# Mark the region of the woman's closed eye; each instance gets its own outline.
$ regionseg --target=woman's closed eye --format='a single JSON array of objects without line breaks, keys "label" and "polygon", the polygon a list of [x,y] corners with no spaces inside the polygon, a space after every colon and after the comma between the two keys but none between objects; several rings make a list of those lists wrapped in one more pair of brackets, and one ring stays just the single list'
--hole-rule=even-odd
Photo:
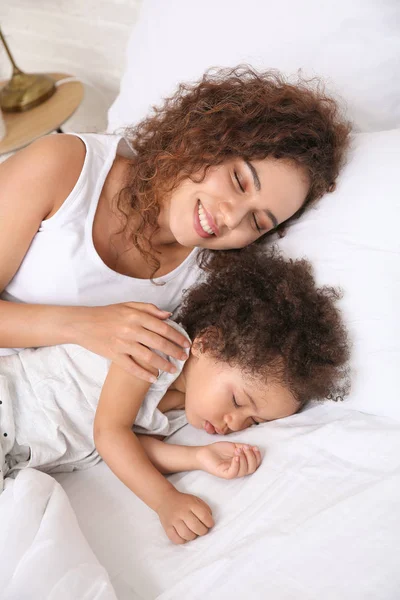
[{"label": "woman's closed eye", "polygon": [[[243,193],[247,192],[246,191],[244,185],[241,181],[240,176],[236,170],[234,170],[234,176],[237,183],[239,190]],[[259,226],[258,220],[257,222],[256,214],[253,212],[251,215],[253,221],[258,232],[259,233],[260,233],[264,230]]]},{"label": "woman's closed eye", "polygon": [[259,225],[257,221],[255,213],[252,213],[252,215],[256,228],[259,233],[261,233],[263,230]]},{"label": "woman's closed eye", "polygon": [[234,171],[234,176],[235,178],[239,188],[242,193],[245,193],[245,189],[240,179],[238,172],[235,169]]}]

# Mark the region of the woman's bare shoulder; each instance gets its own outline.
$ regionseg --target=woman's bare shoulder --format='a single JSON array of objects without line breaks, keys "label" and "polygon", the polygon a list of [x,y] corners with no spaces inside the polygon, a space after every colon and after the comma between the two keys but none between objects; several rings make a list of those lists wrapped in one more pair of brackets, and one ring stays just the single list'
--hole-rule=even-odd
[{"label": "woman's bare shoulder", "polygon": [[48,198],[52,208],[59,207],[68,196],[76,184],[83,167],[86,151],[83,141],[76,136],[63,134],[44,136],[18,152],[2,164],[1,168],[8,185],[37,191],[42,199]]},{"label": "woman's bare shoulder", "polygon": [[83,166],[85,154],[85,148],[83,142],[74,136],[52,135],[37,141],[14,155],[0,165],[0,222],[2,226],[2,233],[0,239],[0,290],[4,289],[19,267],[42,221],[58,210],[75,185]]}]

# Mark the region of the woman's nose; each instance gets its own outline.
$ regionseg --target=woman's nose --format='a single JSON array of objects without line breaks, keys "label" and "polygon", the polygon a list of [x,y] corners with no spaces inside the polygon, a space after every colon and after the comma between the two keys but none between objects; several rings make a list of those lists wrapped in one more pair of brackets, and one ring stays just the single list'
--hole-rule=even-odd
[{"label": "woman's nose", "polygon": [[228,201],[223,201],[219,203],[219,211],[221,216],[222,224],[230,230],[232,230],[239,226],[248,213],[248,208],[243,200],[237,200],[233,199]]}]

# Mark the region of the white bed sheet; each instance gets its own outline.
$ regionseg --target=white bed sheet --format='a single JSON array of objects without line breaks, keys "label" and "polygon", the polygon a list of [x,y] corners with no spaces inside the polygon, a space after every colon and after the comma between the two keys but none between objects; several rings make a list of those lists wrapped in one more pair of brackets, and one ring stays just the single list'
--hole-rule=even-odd
[{"label": "white bed sheet", "polygon": [[[207,598],[218,600],[244,598],[278,600],[399,600],[400,574],[398,555],[400,532],[400,422],[387,418],[374,416],[329,403],[311,406],[296,416],[257,427],[231,438],[257,444],[263,449],[264,459],[260,468],[252,477],[226,482],[201,472],[182,473],[171,476],[171,481],[182,491],[198,495],[211,505],[216,521],[215,528],[206,536],[183,546],[173,546],[166,537],[155,514],[118,481],[103,462],[90,470],[57,476],[68,495],[84,534],[100,562],[107,570],[119,600],[153,599],[168,600]],[[179,443],[202,444],[212,441],[211,436],[187,426],[170,439]]]}]

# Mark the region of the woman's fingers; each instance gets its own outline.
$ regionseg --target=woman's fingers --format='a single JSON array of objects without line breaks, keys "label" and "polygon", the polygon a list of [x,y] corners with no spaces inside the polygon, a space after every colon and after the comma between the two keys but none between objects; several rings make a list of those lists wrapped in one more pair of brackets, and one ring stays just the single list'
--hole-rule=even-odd
[{"label": "woman's fingers", "polygon": [[[155,314],[155,311],[160,311],[153,305],[147,305],[131,303],[126,304],[136,311],[141,310],[140,321],[140,325],[145,329],[147,329],[170,341],[177,346],[184,348],[188,348],[190,345],[186,337],[169,324],[165,322],[164,318],[160,318],[158,314]],[[157,349],[163,351],[167,354],[173,354],[167,351],[168,347],[165,348],[157,346]],[[152,307],[151,311],[147,310],[147,307]],[[163,313],[168,315],[171,313]],[[142,305],[144,308],[140,308]]]},{"label": "woman's fingers", "polygon": [[126,355],[120,355],[114,358],[114,362],[130,374],[144,381],[149,381],[147,382],[153,383],[156,378],[154,374],[146,370],[137,364],[130,356]]},{"label": "woman's fingers", "polygon": [[154,375],[158,376],[158,370],[174,373],[177,371],[176,367],[169,361],[145,346],[141,344],[135,344],[131,355],[131,359],[139,363],[145,369],[148,365],[148,369],[150,372],[152,367],[155,371]]},{"label": "woman's fingers", "polygon": [[[155,349],[162,352],[168,356],[172,356],[180,360],[187,360],[187,353],[183,348],[168,340],[164,337],[151,331],[146,329],[142,329],[139,333],[138,337],[138,341],[149,348]],[[171,328],[168,324],[167,326]]]},{"label": "woman's fingers", "polygon": [[167,318],[173,314],[168,311],[163,310],[159,308],[155,305],[151,303],[131,302],[127,302],[126,305],[134,309],[137,309],[160,318]]}]

